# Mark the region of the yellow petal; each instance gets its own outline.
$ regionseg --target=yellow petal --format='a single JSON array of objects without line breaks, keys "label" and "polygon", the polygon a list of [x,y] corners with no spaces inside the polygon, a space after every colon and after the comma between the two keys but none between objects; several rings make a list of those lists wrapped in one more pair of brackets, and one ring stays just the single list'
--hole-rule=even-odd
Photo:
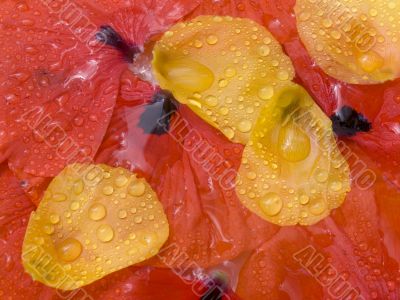
[{"label": "yellow petal", "polygon": [[338,148],[332,129],[331,122],[302,87],[293,84],[276,92],[274,96],[262,110],[249,142],[246,146],[243,154],[242,163],[238,174],[236,190],[241,202],[249,209],[261,217],[273,223],[284,226],[297,224],[306,225],[314,224],[330,214],[331,210],[341,205],[350,187],[349,167]]},{"label": "yellow petal", "polygon": [[153,71],[158,82],[162,88],[171,91],[178,101],[187,105],[207,122],[220,130],[231,140],[245,144],[248,140],[256,119],[261,108],[273,95],[276,89],[287,84],[294,76],[294,71],[290,59],[284,54],[280,45],[266,29],[253,21],[239,18],[212,16],[201,16],[189,22],[176,24],[156,44],[153,51]]},{"label": "yellow petal", "polygon": [[167,239],[169,232],[168,222],[157,196],[145,180],[137,178],[136,175],[122,168],[114,168],[104,165],[89,165],[75,164],[67,167],[51,182],[36,212],[32,213],[24,240],[22,253],[24,269],[35,279],[51,287],[66,290],[75,289],[88,284],[118,270],[143,261],[155,255]]},{"label": "yellow petal", "polygon": [[400,76],[400,16],[398,12],[400,8],[400,2],[396,0],[385,1],[367,0],[339,0],[331,1],[297,0],[295,10],[299,33],[302,40],[311,56],[326,73],[342,81],[358,84],[372,84],[394,79]]}]

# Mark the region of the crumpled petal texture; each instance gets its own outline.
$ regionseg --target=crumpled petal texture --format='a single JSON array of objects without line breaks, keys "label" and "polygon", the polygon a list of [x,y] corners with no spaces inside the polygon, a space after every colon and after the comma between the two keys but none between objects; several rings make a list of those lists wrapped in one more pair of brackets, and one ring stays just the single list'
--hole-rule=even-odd
[{"label": "crumpled petal texture", "polygon": [[139,1],[119,6],[108,5],[108,8],[89,1],[79,1],[72,3],[60,1],[51,2],[31,0],[24,2],[5,1],[1,4],[0,13],[2,20],[0,35],[3,42],[1,46],[3,56],[0,74],[2,84],[0,88],[1,97],[0,114],[0,160],[9,159],[9,166],[19,173],[44,177],[54,177],[67,163],[90,161],[98,149],[109,123],[118,93],[121,73],[127,66],[118,51],[100,44],[93,39],[100,26],[106,24],[113,26],[128,42],[141,46],[149,37],[162,31],[196,7],[199,1]]}]

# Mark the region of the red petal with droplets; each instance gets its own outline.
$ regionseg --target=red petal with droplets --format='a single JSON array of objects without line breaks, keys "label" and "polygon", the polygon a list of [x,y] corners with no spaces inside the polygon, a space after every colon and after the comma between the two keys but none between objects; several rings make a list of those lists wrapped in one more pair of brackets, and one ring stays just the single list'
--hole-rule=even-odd
[{"label": "red petal with droplets", "polygon": [[96,3],[81,1],[75,3],[53,2],[30,0],[23,4],[5,0],[0,9],[2,20],[0,35],[3,41],[2,48],[3,58],[0,79],[3,83],[0,88],[1,99],[0,112],[0,160],[9,159],[9,165],[14,170],[41,177],[55,176],[67,163],[91,160],[97,150],[109,123],[117,96],[121,73],[127,66],[118,51],[94,41],[94,37],[100,25],[111,25],[130,43],[141,45],[150,37],[165,30],[171,24],[189,12],[197,5],[199,1],[142,1],[129,5],[129,9],[118,10],[111,15],[104,14],[113,10],[96,7]]}]

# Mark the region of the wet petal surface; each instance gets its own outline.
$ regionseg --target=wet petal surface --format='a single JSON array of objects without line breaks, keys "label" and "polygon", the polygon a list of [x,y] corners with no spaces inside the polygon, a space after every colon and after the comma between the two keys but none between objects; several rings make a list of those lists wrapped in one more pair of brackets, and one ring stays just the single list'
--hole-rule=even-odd
[{"label": "wet petal surface", "polygon": [[160,85],[163,89],[170,90],[180,102],[186,104],[202,118],[209,123],[223,132],[226,137],[233,141],[245,144],[248,140],[255,121],[261,108],[273,95],[276,89],[290,82],[294,75],[293,68],[290,61],[274,38],[267,30],[251,20],[238,18],[214,16],[201,16],[185,23],[179,23],[170,29],[155,46],[154,51],[153,70]]},{"label": "wet petal surface", "polygon": [[304,89],[297,85],[293,85],[279,91],[263,109],[249,143],[245,148],[238,176],[236,190],[242,203],[249,209],[268,221],[281,225],[292,225],[296,224],[309,225],[317,222],[328,215],[330,211],[340,205],[349,189],[349,168],[338,148],[333,134],[331,121],[327,118]]},{"label": "wet petal surface", "polygon": [[[74,289],[88,284],[122,268],[141,262],[155,255],[168,237],[169,232],[168,223],[162,207],[153,191],[144,179],[138,179],[135,174],[121,168],[112,168],[105,165],[82,165],[76,164],[69,166],[51,182],[36,212],[31,215],[23,247],[23,258],[24,266],[34,279],[50,286],[65,290]],[[48,262],[43,261],[44,255]]]},{"label": "wet petal surface", "polygon": [[0,72],[1,85],[0,90],[0,162],[8,158],[10,167],[21,176],[54,177],[69,163],[84,161],[93,157],[98,149],[110,120],[116,99],[122,71],[128,68],[128,64],[117,50],[99,43],[94,39],[100,27],[106,25],[112,26],[130,45],[136,45],[140,47],[153,35],[161,32],[195,8],[199,1],[140,1],[108,4],[106,7],[104,1],[47,1],[31,0],[15,2],[6,0],[2,2],[0,9],[1,23],[0,29],[1,49],[3,56]]},{"label": "wet petal surface", "polygon": [[302,40],[312,57],[325,72],[337,79],[351,83],[378,83],[398,78],[400,74],[400,55],[398,50],[400,46],[400,17],[398,10],[400,5],[398,1],[355,0],[349,1],[337,0],[331,1],[298,0],[295,9],[299,33]]}]

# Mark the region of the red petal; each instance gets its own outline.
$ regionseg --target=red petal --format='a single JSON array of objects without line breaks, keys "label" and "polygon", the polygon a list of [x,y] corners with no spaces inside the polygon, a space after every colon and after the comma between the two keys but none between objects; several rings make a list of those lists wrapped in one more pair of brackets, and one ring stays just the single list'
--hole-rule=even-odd
[{"label": "red petal", "polygon": [[187,284],[170,270],[166,269],[160,269],[148,267],[137,268],[131,267],[112,274],[82,289],[70,292],[71,294],[77,292],[82,294],[86,294],[94,299],[116,299],[127,300],[134,299],[140,300],[163,299],[169,300],[180,299],[198,299],[192,291],[191,286]]},{"label": "red petal", "polygon": [[2,49],[3,57],[0,79],[3,83],[0,89],[3,103],[0,107],[0,159],[9,158],[10,167],[35,176],[46,177],[55,176],[67,163],[89,160],[95,155],[109,122],[117,96],[121,71],[127,67],[117,50],[93,44],[93,38],[100,25],[109,24],[116,28],[126,40],[141,46],[151,35],[165,30],[169,25],[189,12],[197,5],[199,1],[141,1],[125,9],[108,16],[100,9],[83,1],[66,6],[66,3],[54,2],[46,6],[43,1],[31,0],[24,5],[9,1],[2,3],[0,14],[3,18],[0,33],[3,39]]}]

